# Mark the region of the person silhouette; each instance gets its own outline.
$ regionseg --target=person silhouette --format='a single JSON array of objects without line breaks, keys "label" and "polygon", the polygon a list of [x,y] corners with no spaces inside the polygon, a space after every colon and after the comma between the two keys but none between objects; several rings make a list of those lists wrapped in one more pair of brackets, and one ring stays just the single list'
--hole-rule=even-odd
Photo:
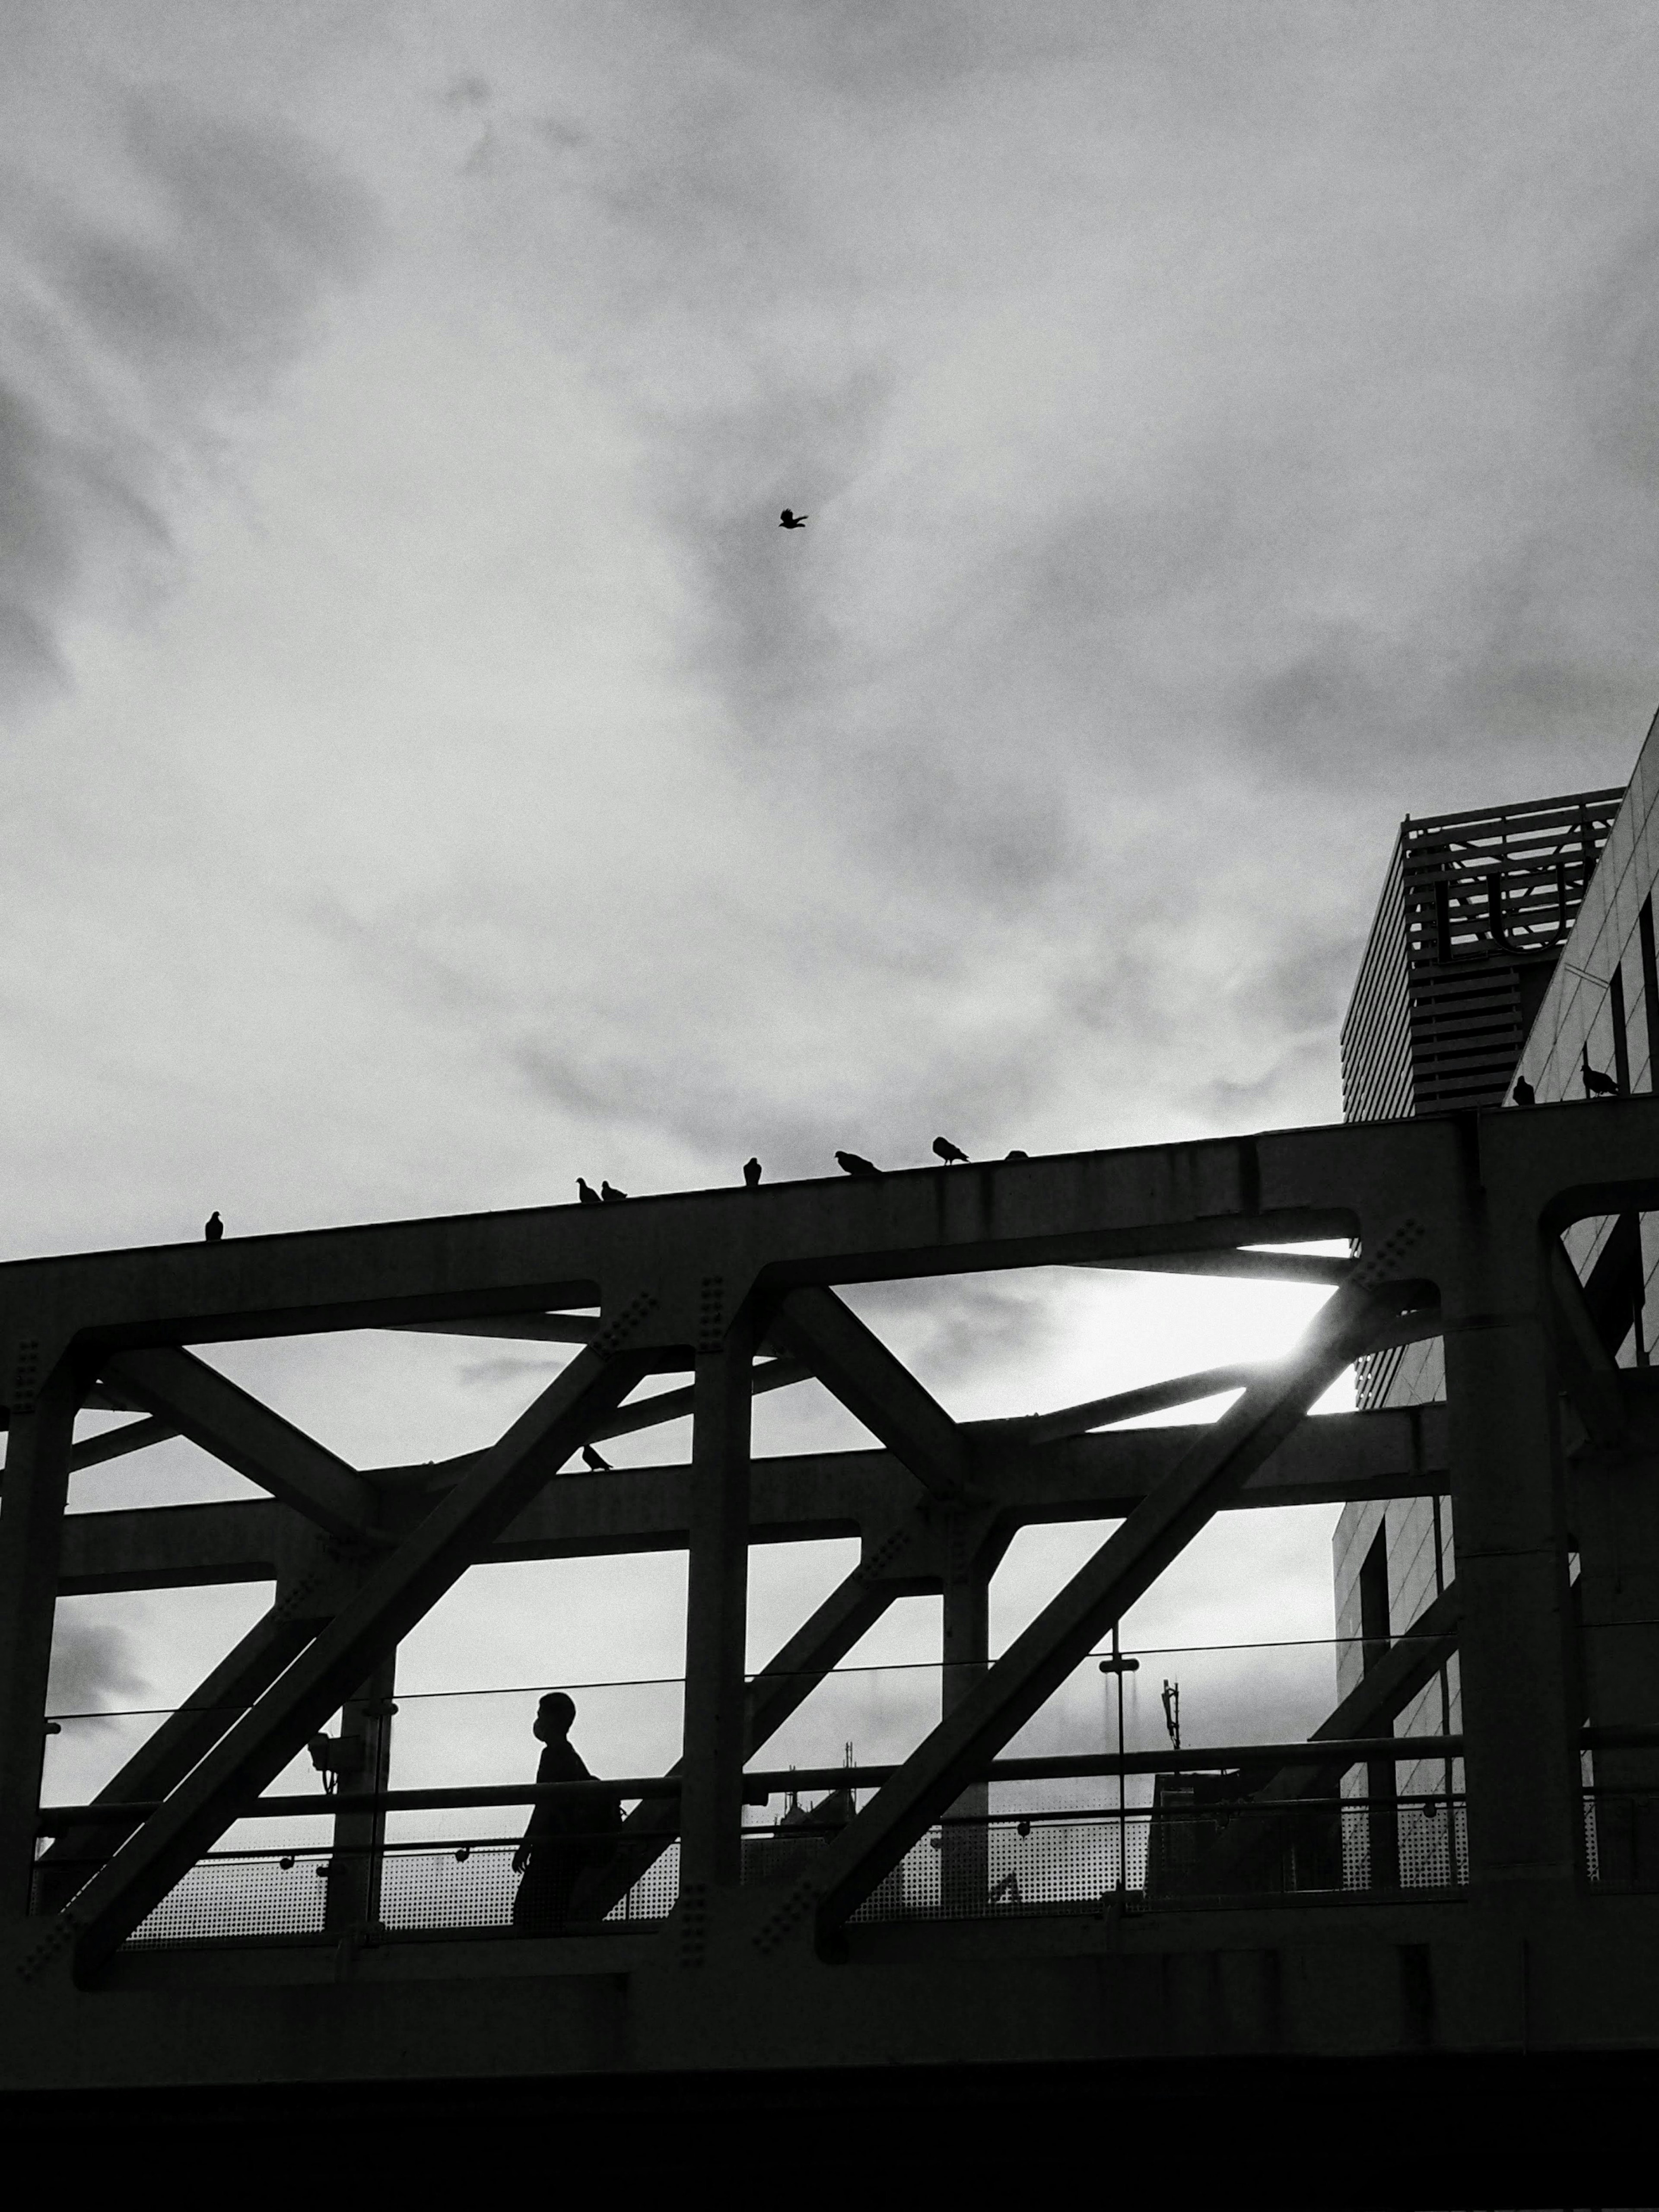
[{"label": "person silhouette", "polygon": [[[513,1905],[512,1923],[519,1934],[561,1934],[568,1922],[573,1890],[584,1868],[605,1864],[616,1847],[612,1839],[621,1826],[620,1798],[610,1792],[594,1792],[538,1802],[511,1863],[520,1880]],[[593,1778],[568,1737],[577,1709],[568,1693],[555,1691],[540,1698],[532,1731],[544,1745],[536,1777],[538,1786]]]}]

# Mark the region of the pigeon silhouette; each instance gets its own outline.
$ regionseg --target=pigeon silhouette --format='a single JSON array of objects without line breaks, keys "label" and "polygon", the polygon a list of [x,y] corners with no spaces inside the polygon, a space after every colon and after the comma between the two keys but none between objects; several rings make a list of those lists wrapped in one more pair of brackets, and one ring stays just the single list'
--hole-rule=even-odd
[{"label": "pigeon silhouette", "polygon": [[763,1171],[762,1164],[757,1157],[751,1157],[744,1165],[743,1172],[745,1186],[750,1188],[757,1188],[761,1182]]},{"label": "pigeon silhouette", "polygon": [[578,1176],[579,1196],[580,1202],[585,1205],[599,1204],[602,1202],[599,1193],[594,1191],[583,1176]]},{"label": "pigeon silhouette", "polygon": [[1524,1107],[1530,1107],[1536,1103],[1535,1088],[1523,1077],[1517,1077],[1513,1088],[1513,1095],[1516,1104]]},{"label": "pigeon silhouette", "polygon": [[610,1463],[596,1450],[590,1445],[585,1445],[581,1449],[581,1457],[587,1468],[592,1472],[608,1472],[614,1471]]},{"label": "pigeon silhouette", "polygon": [[1614,1078],[1591,1068],[1588,1060],[1587,1048],[1581,1048],[1581,1073],[1586,1097],[1615,1097],[1620,1095],[1620,1085]]},{"label": "pigeon silhouette", "polygon": [[224,1235],[224,1226],[219,1212],[216,1208],[211,1213],[205,1224],[204,1231],[205,1242],[216,1243],[222,1240]]},{"label": "pigeon silhouette", "polygon": [[955,1163],[966,1163],[969,1156],[949,1139],[940,1136],[933,1140],[932,1149],[942,1163],[947,1165]]},{"label": "pigeon silhouette", "polygon": [[835,1156],[842,1170],[851,1176],[869,1178],[879,1176],[883,1171],[869,1160],[854,1153],[838,1150]]},{"label": "pigeon silhouette", "polygon": [[1028,1159],[1030,1156],[1027,1152],[1022,1150],[1015,1149],[1009,1152],[1006,1156],[1006,1161],[1023,1161]]},{"label": "pigeon silhouette", "polygon": [[809,518],[805,515],[797,516],[787,507],[781,511],[779,527],[787,530],[793,530],[803,526]]},{"label": "pigeon silhouette", "polygon": [[627,1193],[611,1185],[608,1181],[602,1180],[601,1189],[601,1202],[619,1202],[629,1197]]}]

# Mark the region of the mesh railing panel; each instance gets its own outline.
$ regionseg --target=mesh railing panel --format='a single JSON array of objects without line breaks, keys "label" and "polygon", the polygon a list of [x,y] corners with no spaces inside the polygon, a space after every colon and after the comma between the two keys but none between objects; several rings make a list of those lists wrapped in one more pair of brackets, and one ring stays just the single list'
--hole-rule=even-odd
[{"label": "mesh railing panel", "polygon": [[[1468,1879],[1464,1802],[1443,1798],[1377,1808],[1361,1799],[1273,1808],[1212,1807],[1198,1816],[1141,1809],[1011,1812],[945,1821],[921,1838],[855,1911],[856,1922],[950,1920],[1095,1911],[1118,1898],[1129,1911],[1244,1905],[1296,1897],[1339,1902],[1388,1894],[1457,1890]],[[390,1937],[511,1931],[520,1883],[511,1866],[516,1842],[497,1838],[470,1843],[392,1844],[373,1859],[319,1846],[217,1852],[194,1867],[137,1929],[131,1942],[142,1947],[333,1939],[368,1907],[376,1931]],[[664,1920],[678,1901],[678,1846],[669,1843],[600,1923],[580,1919],[580,1890],[565,1917],[528,1932],[601,1932]],[[786,1883],[809,1871],[838,1830],[796,1820],[744,1834],[742,1877],[748,1883]],[[1599,1826],[1604,1846],[1611,1810],[1586,1802],[1587,1843],[1594,1854]]]}]

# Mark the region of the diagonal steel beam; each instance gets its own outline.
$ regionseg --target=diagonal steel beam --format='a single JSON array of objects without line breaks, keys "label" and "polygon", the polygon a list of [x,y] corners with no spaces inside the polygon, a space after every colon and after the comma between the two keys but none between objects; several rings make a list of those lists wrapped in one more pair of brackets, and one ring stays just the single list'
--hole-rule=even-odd
[{"label": "diagonal steel beam", "polygon": [[1194,1444],[1176,1468],[1135,1510],[825,1852],[813,1881],[820,1933],[830,1934],[848,1916],[1085,1657],[1097,1640],[1156,1580],[1287,1435],[1330,1382],[1375,1340],[1381,1314],[1370,1291],[1352,1284],[1333,1293],[1290,1357],[1273,1364]]},{"label": "diagonal steel beam", "polygon": [[1562,1385],[1594,1443],[1614,1450],[1629,1441],[1629,1426],[1616,1365],[1601,1339],[1587,1300],[1583,1285],[1558,1239],[1550,1251],[1548,1262],[1551,1299],[1557,1322],[1555,1336]]},{"label": "diagonal steel beam", "polygon": [[373,1486],[345,1462],[192,1354],[174,1346],[120,1352],[106,1362],[103,1372],[147,1410],[337,1538],[362,1537],[373,1528],[376,1503]]},{"label": "diagonal steel beam", "polygon": [[1261,1362],[1223,1366],[1170,1378],[1046,1413],[972,1425],[969,1431],[976,1451],[1004,1446],[1024,1449],[1080,1435],[1103,1425],[1181,1407],[1248,1386],[1261,1371]]},{"label": "diagonal steel beam", "polygon": [[63,1917],[75,1946],[76,1972],[82,1978],[96,1973],[144,1917],[368,1676],[380,1656],[415,1626],[638,1379],[642,1363],[635,1354],[605,1356],[586,1348],[404,1542],[381,1561],[361,1590],[204,1759],[164,1806],[130,1838]]},{"label": "diagonal steel beam", "polygon": [[[1454,1579],[1310,1735],[1310,1743],[1378,1738],[1387,1734],[1400,1713],[1429,1685],[1455,1652],[1462,1601]],[[1261,1847],[1273,1824],[1248,1814],[1230,1824],[1191,1875],[1188,1886],[1198,1889],[1216,1888]],[[1322,1766],[1299,1764],[1278,1770],[1250,1797],[1252,1808],[1334,1795],[1351,1759]]]},{"label": "diagonal steel beam", "polygon": [[[201,1681],[185,1702],[162,1722],[96,1796],[95,1803],[154,1802],[175,1789],[255,1700],[277,1679],[337,1608],[341,1586],[331,1564],[301,1577],[249,1631]],[[102,1825],[63,1832],[42,1856],[36,1872],[38,1910],[58,1911],[109,1856],[120,1838],[120,1828]]]},{"label": "diagonal steel beam", "polygon": [[77,1443],[70,1455],[72,1474],[168,1440],[179,1434],[176,1425],[153,1415]]},{"label": "diagonal steel beam", "polygon": [[[748,1685],[744,1756],[750,1757],[778,1731],[897,1598],[935,1586],[939,1577],[904,1572],[902,1559],[894,1559],[892,1573],[876,1570],[865,1559],[820,1604]],[[679,1806],[676,1800],[646,1799],[627,1817],[615,1856],[586,1879],[575,1901],[575,1912],[583,1920],[602,1918],[616,1906],[675,1839],[679,1831]],[[920,1508],[890,1538],[884,1539],[872,1556],[884,1557],[906,1547],[907,1540],[933,1534]]]},{"label": "diagonal steel beam", "polygon": [[938,1498],[955,1501],[965,1488],[968,1469],[967,1442],[953,1420],[880,1340],[831,1291],[816,1287],[794,1290],[782,1303],[768,1333],[772,1340],[806,1364],[842,1403]]}]

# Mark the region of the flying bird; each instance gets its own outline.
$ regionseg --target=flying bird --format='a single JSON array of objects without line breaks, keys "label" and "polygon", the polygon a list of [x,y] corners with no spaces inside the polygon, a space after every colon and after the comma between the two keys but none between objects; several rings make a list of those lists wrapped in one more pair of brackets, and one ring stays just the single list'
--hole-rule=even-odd
[{"label": "flying bird", "polygon": [[1614,1078],[1591,1068],[1588,1060],[1587,1047],[1581,1047],[1581,1066],[1583,1086],[1587,1097],[1611,1097],[1620,1095],[1620,1085]]},{"label": "flying bird", "polygon": [[751,1157],[744,1165],[743,1172],[745,1186],[751,1189],[758,1186],[762,1178],[763,1170],[762,1164],[757,1157]]},{"label": "flying bird", "polygon": [[602,1180],[601,1189],[601,1202],[619,1202],[629,1197],[627,1193],[611,1185],[607,1180]]},{"label": "flying bird", "polygon": [[939,1135],[933,1141],[932,1149],[943,1164],[966,1163],[969,1156],[949,1139]]},{"label": "flying bird", "polygon": [[1534,1086],[1523,1077],[1517,1077],[1513,1088],[1513,1097],[1516,1103],[1522,1107],[1529,1107],[1536,1103],[1536,1094]]},{"label": "flying bird", "polygon": [[585,1205],[599,1204],[602,1202],[599,1193],[593,1190],[584,1177],[578,1176],[579,1195],[580,1202]]},{"label": "flying bird", "polygon": [[842,1170],[851,1176],[868,1178],[879,1176],[883,1171],[869,1160],[849,1152],[837,1150],[835,1156]]},{"label": "flying bird", "polygon": [[216,1209],[211,1213],[205,1224],[204,1231],[205,1241],[216,1243],[223,1238],[224,1226],[219,1212]]},{"label": "flying bird", "polygon": [[590,1445],[585,1445],[581,1449],[581,1457],[587,1468],[595,1473],[614,1471],[610,1463]]},{"label": "flying bird", "polygon": [[779,527],[787,530],[793,530],[803,526],[809,519],[805,514],[798,516],[787,507],[781,511]]}]

